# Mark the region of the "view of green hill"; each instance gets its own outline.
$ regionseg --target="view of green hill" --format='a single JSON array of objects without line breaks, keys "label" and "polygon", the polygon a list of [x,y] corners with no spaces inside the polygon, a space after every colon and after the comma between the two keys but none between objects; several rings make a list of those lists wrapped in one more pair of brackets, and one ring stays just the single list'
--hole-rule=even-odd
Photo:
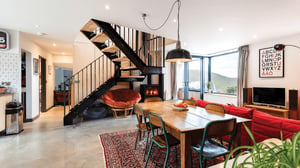
[{"label": "view of green hill", "polygon": [[[219,75],[221,74],[212,73],[212,84],[213,82],[212,88],[214,92],[219,93],[225,93],[236,94],[236,92],[237,78],[230,78],[225,76]],[[190,70],[189,76],[190,82],[190,88],[194,88],[196,89],[200,88],[200,81],[199,70]]]}]

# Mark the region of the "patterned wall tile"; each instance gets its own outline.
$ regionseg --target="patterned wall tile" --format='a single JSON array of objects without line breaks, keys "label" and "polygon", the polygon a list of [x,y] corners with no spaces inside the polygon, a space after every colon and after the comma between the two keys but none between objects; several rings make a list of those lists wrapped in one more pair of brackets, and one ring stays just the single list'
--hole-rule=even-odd
[{"label": "patterned wall tile", "polygon": [[20,70],[21,63],[21,59],[20,55],[16,53],[0,52],[0,85],[4,82],[10,82],[10,84],[11,92],[14,93],[14,99],[18,99],[19,95],[20,85],[20,80],[21,82],[20,75],[21,71]]}]

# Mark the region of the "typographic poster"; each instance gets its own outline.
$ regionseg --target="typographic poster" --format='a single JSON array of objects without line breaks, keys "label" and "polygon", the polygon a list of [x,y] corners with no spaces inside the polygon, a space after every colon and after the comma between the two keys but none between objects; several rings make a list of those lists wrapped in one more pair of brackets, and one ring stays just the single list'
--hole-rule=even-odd
[{"label": "typographic poster", "polygon": [[259,77],[264,78],[280,77],[284,77],[284,50],[276,50],[272,47],[268,48],[260,49],[259,52]]}]

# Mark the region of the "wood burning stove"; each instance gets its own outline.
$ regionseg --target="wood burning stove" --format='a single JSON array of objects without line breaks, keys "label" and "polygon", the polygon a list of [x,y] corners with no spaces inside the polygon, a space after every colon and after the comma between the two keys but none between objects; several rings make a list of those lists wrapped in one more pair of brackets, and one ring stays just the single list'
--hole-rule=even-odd
[{"label": "wood burning stove", "polygon": [[146,99],[144,98],[153,97],[159,97],[163,99],[163,91],[161,91],[159,85],[155,85],[151,84],[153,85],[140,85],[140,91],[141,97],[141,101],[143,101]]}]

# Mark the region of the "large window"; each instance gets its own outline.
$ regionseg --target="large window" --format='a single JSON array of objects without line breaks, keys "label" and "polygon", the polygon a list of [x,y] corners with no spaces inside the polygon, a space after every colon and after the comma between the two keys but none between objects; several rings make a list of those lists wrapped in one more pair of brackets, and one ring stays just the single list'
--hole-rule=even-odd
[{"label": "large window", "polygon": [[200,91],[201,85],[201,78],[200,80],[201,74],[200,72],[201,68],[201,61],[200,57],[194,57],[192,60],[192,62],[189,62],[189,90],[191,90]]},{"label": "large window", "polygon": [[[203,97],[203,93],[207,93],[209,92],[214,93],[225,94],[236,95],[237,91],[237,80],[238,72],[237,74],[238,64],[238,52],[230,52],[232,53],[227,53],[219,55],[209,56],[193,56],[193,60],[187,64],[187,68],[185,68],[185,74],[188,75],[188,88],[189,92],[194,91],[200,92],[201,97]],[[207,88],[210,87],[210,89]]]},{"label": "large window", "polygon": [[224,54],[220,56],[211,57],[211,77],[212,89],[213,93],[217,93],[230,94],[236,95],[237,91],[237,81],[238,71],[237,73],[238,65],[238,54],[239,53],[235,52],[234,53]]}]

